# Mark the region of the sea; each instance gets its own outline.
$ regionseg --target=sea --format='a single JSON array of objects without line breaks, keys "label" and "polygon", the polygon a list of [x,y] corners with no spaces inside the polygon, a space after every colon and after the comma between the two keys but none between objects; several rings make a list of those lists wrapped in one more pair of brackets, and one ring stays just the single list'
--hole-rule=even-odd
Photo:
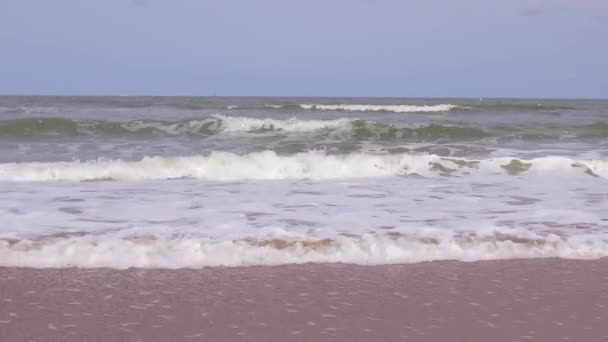
[{"label": "sea", "polygon": [[0,101],[0,266],[43,268],[187,268],[314,263],[340,263],[376,265],[448,260],[469,261],[524,258],[597,259],[608,255],[608,100],[488,99],[139,97],[75,97],[1,96]]}]

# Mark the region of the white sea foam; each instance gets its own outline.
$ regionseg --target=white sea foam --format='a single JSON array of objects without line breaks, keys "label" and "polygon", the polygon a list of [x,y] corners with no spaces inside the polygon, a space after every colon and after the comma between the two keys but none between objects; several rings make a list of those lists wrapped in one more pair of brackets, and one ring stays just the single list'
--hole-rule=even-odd
[{"label": "white sea foam", "polygon": [[171,239],[163,238],[136,238],[128,239],[108,236],[61,238],[44,241],[21,240],[17,241],[0,240],[0,266],[45,268],[66,267],[105,267],[121,269],[132,267],[147,268],[197,268],[209,266],[235,266],[296,264],[312,262],[325,263],[381,264],[410,263],[439,260],[453,260],[468,261],[525,258],[537,258],[556,257],[572,259],[594,259],[608,256],[608,240],[606,236],[583,235],[564,237],[551,234],[528,241],[516,238],[501,238],[459,239],[448,233],[438,233],[430,236],[411,236],[398,238],[373,234],[346,237],[341,236],[326,240],[263,240],[259,241],[247,239],[231,240],[217,240],[194,238]]},{"label": "white sea foam", "polygon": [[413,112],[447,112],[460,106],[449,104],[425,105],[382,105],[360,104],[301,104],[300,107],[307,110],[343,111],[358,111],[371,112],[382,111],[402,113]]},{"label": "white sea foam", "polygon": [[322,152],[313,151],[289,155],[279,155],[272,150],[241,155],[225,152],[214,152],[206,156],[189,156],[169,158],[163,157],[146,157],[139,161],[105,160],[86,161],[6,163],[0,165],[0,181],[51,181],[55,180],[76,181],[105,179],[126,180],[136,180],[193,178],[213,180],[329,179],[338,179],[380,177],[386,177],[415,174],[431,177],[447,173],[457,175],[463,172],[502,173],[550,176],[572,176],[589,174],[598,177],[608,178],[608,161],[600,160],[576,160],[564,157],[548,157],[526,160],[522,160],[505,157],[477,160],[446,158],[430,154],[384,154],[356,153],[340,155],[329,155]]},{"label": "white sea foam", "polygon": [[296,117],[285,120],[279,120],[267,118],[262,119],[246,117],[234,117],[221,115],[217,114],[212,117],[221,120],[221,130],[225,132],[245,132],[259,130],[278,130],[288,132],[308,132],[325,129],[336,129],[342,127],[349,127],[352,119],[343,118],[331,120],[298,120]]},{"label": "white sea foam", "polygon": [[[349,128],[352,121],[357,119],[342,118],[329,120],[301,120],[294,117],[284,120],[265,118],[242,117],[228,116],[220,114],[214,114],[209,118],[195,119],[175,122],[149,121],[138,120],[119,124],[120,128],[133,133],[139,132],[147,130],[155,131],[170,135],[198,134],[202,132],[226,133],[247,132],[266,130],[301,133],[306,132],[311,132],[326,129],[332,129]],[[95,125],[84,121],[79,123],[79,130],[83,133],[91,133],[95,132]]]},{"label": "white sea foam", "polygon": [[326,179],[391,176],[406,173],[408,165],[423,162],[423,158],[406,155],[376,155],[360,153],[345,155],[326,155],[320,152],[309,152],[286,156],[281,156],[272,151],[267,151],[241,155],[224,152],[215,152],[207,156],[196,156],[171,158],[155,157],[147,157],[139,161],[127,162],[118,160],[108,161],[103,160],[83,162],[78,161],[43,163],[18,163],[0,164],[0,181],[34,181],[67,180],[75,181],[101,179],[137,180],[182,178],[188,177],[217,180],[290,179]]},{"label": "white sea foam", "polygon": [[172,123],[168,122],[140,121],[134,121],[120,124],[121,128],[131,132],[137,132],[145,130],[153,130],[162,132],[169,135],[196,134],[200,132],[204,128],[210,131],[217,131],[220,129],[220,125],[218,121],[214,119],[201,119],[199,120],[192,120]]}]

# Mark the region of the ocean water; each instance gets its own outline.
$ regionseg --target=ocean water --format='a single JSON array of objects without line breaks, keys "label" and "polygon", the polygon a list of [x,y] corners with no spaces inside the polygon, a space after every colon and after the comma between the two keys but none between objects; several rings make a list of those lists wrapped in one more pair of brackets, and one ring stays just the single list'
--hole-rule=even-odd
[{"label": "ocean water", "polygon": [[608,101],[555,100],[272,98],[73,97],[0,97],[0,266],[45,267],[113,267],[196,268],[208,266],[268,265],[313,262],[338,262],[362,264],[408,263],[435,260],[476,260],[553,257],[591,259],[608,256]]}]

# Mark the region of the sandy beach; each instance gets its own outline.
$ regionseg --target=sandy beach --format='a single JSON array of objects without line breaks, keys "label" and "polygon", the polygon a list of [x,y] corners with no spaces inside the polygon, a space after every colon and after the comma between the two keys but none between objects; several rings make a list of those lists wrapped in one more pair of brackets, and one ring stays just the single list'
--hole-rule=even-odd
[{"label": "sandy beach", "polygon": [[351,341],[607,341],[608,334],[608,260],[588,261],[571,261],[556,259],[468,262],[437,262],[403,265],[377,266],[360,266],[340,264],[312,264],[269,267],[209,268],[197,270],[23,269],[17,268],[0,268],[0,341]]},{"label": "sandy beach", "polygon": [[0,0],[0,342],[608,342],[608,43],[608,0],[576,1],[369,1],[234,1],[160,0],[52,1]]}]

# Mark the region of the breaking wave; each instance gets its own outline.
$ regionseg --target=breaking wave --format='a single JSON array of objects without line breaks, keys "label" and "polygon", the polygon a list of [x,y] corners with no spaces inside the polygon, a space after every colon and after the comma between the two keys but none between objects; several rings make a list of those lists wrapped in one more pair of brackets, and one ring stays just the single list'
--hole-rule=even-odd
[{"label": "breaking wave", "polygon": [[262,119],[245,117],[233,117],[221,115],[215,115],[214,118],[221,120],[221,129],[226,132],[241,132],[264,131],[306,132],[311,132],[326,129],[348,128],[353,119],[342,118],[331,120],[299,120],[296,118],[292,118],[285,120],[279,120],[267,118]]},{"label": "breaking wave", "polygon": [[60,118],[35,118],[6,120],[0,121],[0,136],[24,136],[47,135],[66,136],[89,135],[110,135],[151,134],[176,136],[181,135],[210,135],[225,132],[248,132],[271,131],[298,132],[307,132],[325,129],[335,129],[348,124],[351,119],[319,120],[299,120],[295,118],[280,120],[266,118],[232,117],[217,114],[207,118],[176,121],[138,120],[125,122],[90,120],[76,120]]},{"label": "breaking wave", "polygon": [[301,109],[312,110],[337,111],[376,112],[380,111],[401,113],[418,112],[446,112],[460,107],[455,105],[449,104],[425,105],[382,105],[360,104],[300,104]]},{"label": "breaking wave", "polygon": [[385,177],[412,175],[419,175],[428,177],[445,176],[462,176],[475,172],[490,174],[560,176],[574,176],[578,175],[608,178],[608,161],[598,160],[576,160],[564,157],[548,157],[526,160],[506,157],[475,160],[444,157],[431,154],[381,154],[359,153],[332,155],[314,151],[288,155],[279,155],[272,150],[241,155],[225,152],[214,152],[207,156],[161,157],[147,157],[137,161],[106,160],[57,162],[33,162],[0,164],[0,181],[14,182],[25,181],[66,181],[111,180],[155,180],[185,178],[191,178],[221,181],[225,180],[338,179]]},{"label": "breaking wave", "polygon": [[289,237],[249,238],[225,240],[189,237],[174,238],[152,237],[123,237],[106,235],[35,239],[0,239],[0,266],[46,268],[71,267],[104,267],[122,269],[131,267],[146,268],[198,268],[210,266],[236,266],[317,263],[388,264],[446,260],[472,261],[523,258],[539,258],[556,257],[572,259],[594,259],[608,256],[608,237],[603,235],[583,234],[568,237],[551,234],[543,236],[528,232],[521,236],[494,234],[459,236],[450,232],[436,230],[429,233],[400,235],[370,233],[361,235],[335,236],[331,238]]},{"label": "breaking wave", "polygon": [[453,138],[460,139],[479,138],[487,135],[481,128],[434,124],[415,127],[400,127],[371,121],[349,118],[341,118],[329,120],[302,120],[294,118],[282,120],[266,118],[236,117],[217,114],[207,118],[176,121],[137,120],[127,122],[84,120],[74,120],[59,118],[39,118],[6,120],[0,121],[0,137],[63,136],[78,136],[82,135],[105,136],[145,135],[164,136],[196,135],[201,136],[236,133],[240,132],[253,134],[273,132],[278,133],[320,133],[336,131],[355,139],[367,139],[371,138],[386,139],[413,138]]},{"label": "breaking wave", "polygon": [[116,137],[131,136],[135,137],[162,136],[196,136],[205,137],[213,135],[242,133],[249,134],[329,134],[343,139],[366,140],[381,140],[386,141],[404,139],[432,140],[441,139],[471,140],[492,137],[509,137],[524,140],[547,139],[560,139],[565,134],[578,138],[599,138],[608,137],[608,124],[604,122],[570,128],[568,132],[558,131],[554,132],[516,131],[508,127],[485,130],[479,127],[434,123],[413,126],[389,124],[375,121],[352,118],[340,118],[324,120],[305,120],[296,118],[280,119],[245,117],[216,114],[205,118],[174,121],[149,120],[117,121],[85,120],[58,118],[35,118],[0,120],[0,137],[19,138],[28,138],[40,136],[60,137],[95,136]]}]

